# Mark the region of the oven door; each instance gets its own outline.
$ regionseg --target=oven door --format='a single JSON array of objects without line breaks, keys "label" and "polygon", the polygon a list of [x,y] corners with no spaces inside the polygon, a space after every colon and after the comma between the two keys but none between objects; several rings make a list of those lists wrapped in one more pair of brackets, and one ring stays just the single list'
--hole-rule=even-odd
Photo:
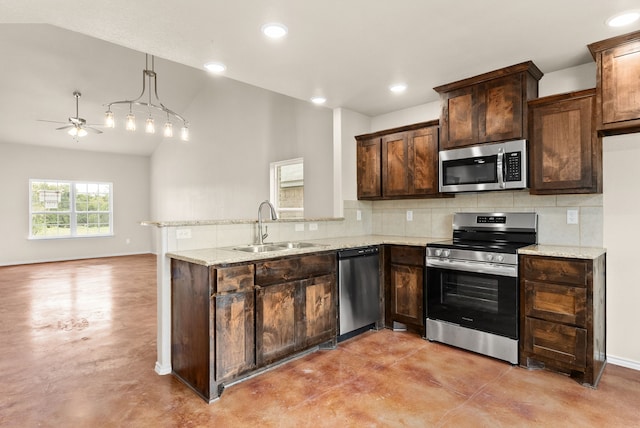
[{"label": "oven door", "polygon": [[518,339],[518,289],[517,266],[509,266],[480,262],[453,261],[427,258],[426,283],[427,318],[453,323],[462,326],[511,338]]}]

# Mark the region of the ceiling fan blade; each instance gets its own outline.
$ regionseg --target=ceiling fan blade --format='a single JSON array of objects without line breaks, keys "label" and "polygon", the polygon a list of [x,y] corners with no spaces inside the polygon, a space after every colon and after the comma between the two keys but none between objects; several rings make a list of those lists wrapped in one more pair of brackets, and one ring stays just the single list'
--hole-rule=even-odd
[{"label": "ceiling fan blade", "polygon": [[55,128],[55,130],[64,130],[72,128],[76,127],[74,126],[76,125],[68,124],[70,125],[66,125],[61,127]]},{"label": "ceiling fan blade", "polygon": [[100,130],[89,126],[85,126],[84,129],[88,131],[90,131],[94,133],[99,134],[100,134],[104,132]]},{"label": "ceiling fan blade", "polygon": [[68,123],[67,121],[57,121],[41,119],[35,119],[38,121],[52,123],[57,123],[61,124]]}]

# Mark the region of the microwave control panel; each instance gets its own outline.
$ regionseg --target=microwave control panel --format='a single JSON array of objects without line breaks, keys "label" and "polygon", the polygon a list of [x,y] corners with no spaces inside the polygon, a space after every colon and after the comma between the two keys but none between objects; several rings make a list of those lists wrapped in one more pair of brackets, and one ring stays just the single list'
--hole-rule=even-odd
[{"label": "microwave control panel", "polygon": [[504,180],[507,182],[514,181],[518,181],[522,180],[521,173],[521,152],[519,151],[517,152],[511,152],[505,153],[504,160],[505,158],[505,175]]}]

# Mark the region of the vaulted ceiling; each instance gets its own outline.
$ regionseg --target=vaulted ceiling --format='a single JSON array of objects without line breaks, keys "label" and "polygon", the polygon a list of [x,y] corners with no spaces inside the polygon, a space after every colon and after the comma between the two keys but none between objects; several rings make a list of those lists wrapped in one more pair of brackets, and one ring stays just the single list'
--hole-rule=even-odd
[{"label": "vaulted ceiling", "polygon": [[[0,116],[5,124],[0,131],[0,142],[24,142],[24,126],[33,126],[37,132],[28,138],[32,143],[52,128],[34,119],[66,120],[75,110],[72,89],[85,90],[80,101],[80,116],[102,120],[103,103],[138,93],[145,51],[163,59],[159,85],[162,100],[176,111],[187,105],[204,78],[213,78],[203,71],[203,63],[219,60],[228,66],[223,76],[306,101],[317,94],[327,98],[327,108],[342,107],[373,116],[437,100],[433,87],[531,59],[545,74],[592,61],[586,44],[640,29],[640,23],[617,29],[608,28],[604,21],[615,13],[640,7],[636,0],[585,1],[441,0],[237,0],[184,0],[177,2],[114,0],[106,2],[71,0],[3,0],[0,4],[0,52],[3,62],[0,72]],[[150,154],[159,140],[145,140],[133,150],[124,136],[109,151]],[[259,32],[262,24],[275,21],[287,25],[290,34],[280,40],[268,40]],[[409,88],[402,95],[389,92],[389,85],[404,81]],[[60,137],[59,146],[72,145],[67,138]],[[86,149],[102,150],[87,143]]]}]

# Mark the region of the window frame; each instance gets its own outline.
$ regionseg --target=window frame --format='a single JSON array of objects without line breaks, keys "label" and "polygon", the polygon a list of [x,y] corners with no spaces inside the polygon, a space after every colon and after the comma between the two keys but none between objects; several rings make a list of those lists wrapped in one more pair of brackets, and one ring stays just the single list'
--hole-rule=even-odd
[{"label": "window frame", "polygon": [[[64,239],[87,238],[97,238],[110,237],[114,236],[113,194],[114,190],[113,182],[85,180],[47,179],[35,179],[31,178],[28,183],[29,189],[28,193],[29,197],[28,201],[29,205],[29,223],[28,240],[35,240]],[[34,211],[32,201],[34,196],[33,187],[34,183],[48,183],[46,182],[69,185],[69,210],[59,212],[51,211]],[[79,192],[76,188],[78,184],[89,186],[108,186],[109,190],[109,195],[108,210],[84,211],[78,210],[76,205],[77,195],[86,192]],[[67,235],[33,235],[34,215],[43,214],[59,213],[69,216],[69,225],[70,233]],[[95,234],[78,234],[78,216],[83,214],[95,214],[97,215],[108,214],[109,218],[109,231],[105,233]]]},{"label": "window frame", "polygon": [[[270,200],[279,216],[281,212],[293,212],[300,213],[300,215],[292,218],[299,219],[304,219],[304,199],[302,208],[284,208],[280,207],[279,194],[278,168],[282,166],[297,164],[302,164],[303,170],[304,171],[304,158],[302,157],[272,162],[270,164]],[[303,173],[303,189],[304,187],[304,172]]]}]

